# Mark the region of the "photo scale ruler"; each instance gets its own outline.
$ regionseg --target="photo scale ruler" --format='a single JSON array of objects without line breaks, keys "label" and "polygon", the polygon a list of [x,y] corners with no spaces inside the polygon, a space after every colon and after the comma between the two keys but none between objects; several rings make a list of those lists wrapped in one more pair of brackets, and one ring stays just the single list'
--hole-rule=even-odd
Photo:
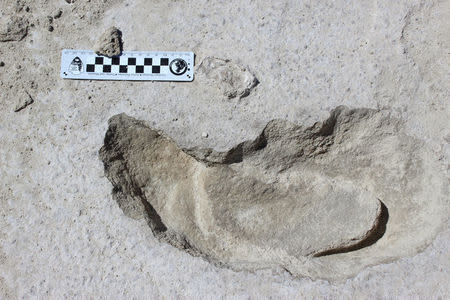
[{"label": "photo scale ruler", "polygon": [[194,53],[192,52],[128,51],[123,51],[120,56],[110,57],[97,55],[94,51],[86,50],[72,50],[66,49],[62,51],[61,62],[61,77],[65,79],[96,80],[114,80],[145,81],[192,81],[194,74]]}]

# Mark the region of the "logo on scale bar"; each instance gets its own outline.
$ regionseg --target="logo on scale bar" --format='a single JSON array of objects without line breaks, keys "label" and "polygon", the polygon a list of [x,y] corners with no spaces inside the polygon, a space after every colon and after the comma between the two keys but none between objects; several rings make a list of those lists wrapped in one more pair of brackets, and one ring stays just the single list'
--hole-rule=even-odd
[{"label": "logo on scale bar", "polygon": [[181,75],[185,73],[188,69],[188,65],[187,65],[186,61],[180,58],[175,58],[177,59],[172,60],[169,66],[169,68],[172,74],[177,75]]},{"label": "logo on scale bar", "polygon": [[68,70],[71,74],[78,75],[81,73],[83,65],[81,60],[79,57],[75,57],[72,61],[69,67],[69,70]]}]

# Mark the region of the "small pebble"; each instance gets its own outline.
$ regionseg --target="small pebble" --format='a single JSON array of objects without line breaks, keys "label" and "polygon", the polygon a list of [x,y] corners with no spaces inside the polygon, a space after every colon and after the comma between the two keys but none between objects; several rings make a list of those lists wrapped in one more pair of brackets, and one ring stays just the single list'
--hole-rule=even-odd
[{"label": "small pebble", "polygon": [[56,11],[54,15],[53,14],[54,19],[57,19],[61,17],[63,12],[62,11],[61,9],[60,9]]},{"label": "small pebble", "polygon": [[202,134],[202,138],[208,138],[209,135],[207,134],[209,133],[203,132]]},{"label": "small pebble", "polygon": [[49,27],[48,25],[48,30],[49,32],[53,32],[54,30],[54,28],[51,24]]},{"label": "small pebble", "polygon": [[6,64],[2,61],[0,61],[0,67],[4,67],[5,65]]}]

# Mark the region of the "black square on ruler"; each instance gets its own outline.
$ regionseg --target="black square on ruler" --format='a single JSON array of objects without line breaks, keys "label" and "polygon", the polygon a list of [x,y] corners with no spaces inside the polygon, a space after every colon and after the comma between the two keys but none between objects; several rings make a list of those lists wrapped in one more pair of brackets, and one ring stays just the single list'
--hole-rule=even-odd
[{"label": "black square on ruler", "polygon": [[119,69],[119,73],[127,73],[127,66],[125,65],[120,65]]},{"label": "black square on ruler", "polygon": [[160,66],[152,66],[152,73],[160,73]]},{"label": "black square on ruler", "polygon": [[87,64],[86,68],[86,72],[95,72],[95,65],[91,64]]},{"label": "black square on ruler", "polygon": [[136,73],[144,73],[144,66],[136,66]]},{"label": "black square on ruler", "polygon": [[112,60],[112,65],[120,65],[120,58],[118,57],[113,57]]},{"label": "black square on ruler", "polygon": [[103,57],[96,57],[95,60],[95,64],[103,64]]},{"label": "black square on ruler", "polygon": [[136,65],[136,58],[132,57],[128,58],[128,65]]},{"label": "black square on ruler", "polygon": [[111,71],[111,65],[104,65],[103,68],[103,72],[106,73],[110,73]]},{"label": "black square on ruler", "polygon": [[144,61],[144,65],[148,66],[152,65],[152,58],[145,58]]},{"label": "black square on ruler", "polygon": [[160,65],[163,66],[167,66],[169,63],[169,59],[167,58],[161,58],[160,63],[161,61]]}]

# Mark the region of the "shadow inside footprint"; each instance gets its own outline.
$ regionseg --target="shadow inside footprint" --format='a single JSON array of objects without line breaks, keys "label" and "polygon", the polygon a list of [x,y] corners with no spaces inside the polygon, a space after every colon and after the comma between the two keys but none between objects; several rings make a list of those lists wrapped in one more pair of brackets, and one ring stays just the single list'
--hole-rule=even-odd
[{"label": "shadow inside footprint", "polygon": [[351,246],[338,249],[334,249],[315,254],[314,257],[319,257],[324,256],[341,253],[345,253],[358,250],[372,245],[382,238],[386,231],[386,227],[388,222],[389,217],[389,213],[387,208],[382,201],[381,204],[381,213],[377,224],[374,228],[372,232],[363,240],[356,244]]}]

